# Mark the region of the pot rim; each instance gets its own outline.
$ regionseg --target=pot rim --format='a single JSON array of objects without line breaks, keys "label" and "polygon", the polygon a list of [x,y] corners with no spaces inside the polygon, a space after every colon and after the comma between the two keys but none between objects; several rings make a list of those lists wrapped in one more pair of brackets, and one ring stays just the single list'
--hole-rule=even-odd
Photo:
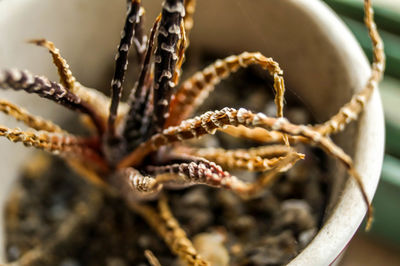
[{"label": "pot rim", "polygon": [[[367,210],[366,206],[362,199],[359,189],[354,180],[350,178],[346,182],[340,197],[331,214],[317,234],[304,250],[297,255],[288,265],[292,266],[299,265],[330,265],[335,264],[339,261],[341,256],[362,222]],[[372,202],[380,177],[384,151],[384,122],[383,109],[378,88],[373,94],[358,122],[358,130],[356,138],[355,149],[357,152],[353,159],[357,170],[361,175],[365,186],[368,197]],[[308,12],[319,24],[328,25],[336,29],[329,34],[341,45],[341,49],[348,53],[362,53],[363,57],[359,61],[355,60],[349,64],[349,71],[354,71],[356,74],[356,69],[360,63],[363,69],[368,69],[361,74],[365,84],[370,74],[370,66],[359,44],[351,32],[339,17],[323,2],[314,0],[310,1],[303,1],[289,0],[303,12]],[[375,148],[367,151],[365,143]],[[356,88],[357,92],[363,88]],[[340,228],[343,230],[336,230]]]}]

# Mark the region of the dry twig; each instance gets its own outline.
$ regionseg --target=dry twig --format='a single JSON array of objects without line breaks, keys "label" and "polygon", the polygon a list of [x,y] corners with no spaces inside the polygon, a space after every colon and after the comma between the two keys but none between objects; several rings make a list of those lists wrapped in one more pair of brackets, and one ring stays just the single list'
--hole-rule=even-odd
[{"label": "dry twig", "polygon": [[61,55],[59,49],[57,49],[54,45],[54,43],[49,41],[45,39],[37,39],[35,40],[30,40],[29,43],[31,43],[47,48],[51,55],[52,55],[54,64],[56,65],[60,78],[60,82],[64,87],[72,92],[74,92],[76,78],[73,75],[67,62]]},{"label": "dry twig", "polygon": [[50,121],[44,119],[40,117],[36,116],[30,114],[25,110],[5,100],[0,99],[0,111],[15,118],[16,120],[24,123],[28,126],[34,129],[39,130],[50,132],[54,132],[65,133],[59,126]]},{"label": "dry twig", "polygon": [[190,116],[200,104],[202,104],[209,94],[221,80],[227,78],[230,74],[235,72],[240,68],[246,68],[250,65],[254,64],[259,65],[270,73],[270,75],[274,77],[274,88],[276,92],[276,96],[275,100],[277,107],[277,114],[279,117],[283,116],[283,104],[285,87],[284,86],[284,81],[282,76],[283,72],[278,65],[272,58],[268,58],[259,53],[251,53],[245,52],[236,56],[230,56],[222,60],[218,60],[214,63],[205,68],[202,72],[198,72],[182,84],[172,99],[170,110],[170,116],[166,122],[166,126],[173,126],[178,124],[184,119]]},{"label": "dry twig", "polygon": [[372,5],[371,4],[371,0],[364,0],[365,18],[365,24],[367,27],[369,35],[372,41],[373,51],[373,56],[372,73],[364,88],[353,96],[350,101],[341,108],[338,113],[333,116],[326,122],[320,125],[315,126],[315,129],[319,131],[322,135],[327,135],[339,132],[343,130],[347,124],[357,119],[360,114],[364,109],[372,94],[377,87],[383,76],[386,59],[385,60],[384,46],[381,38],[377,30],[377,27],[374,21]]},{"label": "dry twig", "polygon": [[151,250],[145,250],[145,252],[144,253],[148,261],[151,266],[161,266],[160,262],[159,261],[156,256],[155,256]]},{"label": "dry twig", "polygon": [[228,150],[220,148],[189,149],[178,150],[182,153],[201,157],[218,164],[225,168],[232,169],[242,169],[252,171],[267,171],[277,166],[291,150],[287,145],[277,145],[275,146],[265,146],[248,149]]},{"label": "dry twig", "polygon": [[177,255],[185,262],[189,265],[209,265],[209,263],[203,260],[192,245],[191,241],[187,238],[186,234],[179,224],[170,211],[166,201],[166,197],[162,197],[159,201],[159,212],[157,212],[152,208],[148,206],[144,205],[139,205],[135,204],[131,206],[135,212],[139,213],[155,230],[163,239],[166,243],[172,252]]}]

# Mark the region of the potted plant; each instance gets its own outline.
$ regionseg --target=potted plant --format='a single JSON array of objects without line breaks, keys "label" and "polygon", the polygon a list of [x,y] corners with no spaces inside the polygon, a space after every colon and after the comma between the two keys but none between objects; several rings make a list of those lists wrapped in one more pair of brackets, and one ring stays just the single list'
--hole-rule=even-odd
[{"label": "potted plant", "polygon": [[[340,20],[320,1],[261,1],[237,2],[240,8],[228,1],[203,1],[198,4],[194,28],[190,38],[193,50],[202,47],[230,54],[245,51],[259,51],[274,58],[284,70],[286,84],[294,84],[296,92],[321,122],[325,121],[347,102],[352,95],[363,88],[370,75],[370,68],[358,44]],[[39,37],[44,37],[55,42],[62,51],[81,82],[91,87],[102,87],[103,80],[98,77],[106,72],[109,65],[103,63],[113,57],[115,43],[119,43],[115,33],[120,31],[124,3],[109,4],[107,0],[84,2],[78,0],[55,3],[51,1],[16,1],[3,0],[0,4],[0,33],[3,40],[0,59],[1,67],[10,67],[27,68],[36,73],[43,73],[56,80],[46,57],[33,51],[23,43],[24,40]],[[290,264],[295,265],[325,265],[333,262],[344,248],[362,221],[366,208],[358,187],[352,179],[346,180],[346,173],[338,170],[332,173],[333,179],[330,202],[328,206],[324,225],[312,241]],[[383,151],[383,116],[378,93],[376,89],[355,126],[341,135],[334,141],[354,156],[355,168],[360,173],[368,199],[372,198],[378,182]],[[1,155],[2,169],[6,169],[1,199],[5,201],[9,183],[17,174],[22,162],[31,156],[27,151],[2,142],[2,150],[10,151]],[[22,95],[13,96],[16,101],[29,108],[26,98]],[[147,17],[155,17],[160,8],[148,7]],[[64,112],[52,112],[56,120],[65,118]],[[40,105],[43,109],[43,115],[48,117],[49,107]],[[150,3],[158,7],[160,3]]]}]

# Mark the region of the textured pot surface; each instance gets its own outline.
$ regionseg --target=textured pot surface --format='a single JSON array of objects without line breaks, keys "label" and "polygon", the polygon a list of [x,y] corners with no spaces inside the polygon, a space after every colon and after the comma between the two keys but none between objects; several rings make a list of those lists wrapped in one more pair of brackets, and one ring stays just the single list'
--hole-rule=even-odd
[{"label": "textured pot surface", "polygon": [[[362,88],[368,78],[370,70],[366,57],[350,32],[338,18],[322,2],[315,0],[218,0],[200,0],[195,18],[195,27],[191,36],[191,49],[208,48],[223,55],[235,54],[245,51],[258,51],[277,60],[285,72],[285,80],[319,121],[324,121],[337,111],[351,96],[354,92]],[[0,68],[17,68],[28,69],[37,74],[43,74],[57,81],[56,72],[46,51],[25,43],[30,38],[47,38],[55,43],[67,59],[78,80],[85,85],[93,87],[107,87],[109,81],[103,77],[113,65],[114,55],[125,13],[125,1],[93,0],[19,0],[1,0],[0,8]],[[340,197],[334,197],[324,226],[307,248],[292,261],[290,265],[328,265],[340,254],[357,229],[366,211],[360,192],[352,180],[343,182],[345,175],[338,171],[335,175],[335,187],[340,189]],[[362,177],[368,194],[371,199],[378,183],[383,153],[384,130],[382,110],[378,91],[376,92],[358,123],[339,137],[336,142],[354,156],[356,166]],[[17,177],[19,168],[31,154],[32,150],[0,138],[0,167],[1,171],[0,202],[4,202],[13,180]],[[59,122],[66,115],[72,114],[52,104],[42,104],[46,101],[20,93],[0,91],[0,97],[22,105],[31,112]],[[143,1],[148,9],[147,18],[148,25],[158,11],[162,1]],[[13,120],[1,115],[0,124],[10,126],[16,125]],[[0,226],[2,231],[3,204],[0,204]],[[4,235],[1,230],[0,239],[2,244]],[[0,256],[5,253],[0,244]]]}]

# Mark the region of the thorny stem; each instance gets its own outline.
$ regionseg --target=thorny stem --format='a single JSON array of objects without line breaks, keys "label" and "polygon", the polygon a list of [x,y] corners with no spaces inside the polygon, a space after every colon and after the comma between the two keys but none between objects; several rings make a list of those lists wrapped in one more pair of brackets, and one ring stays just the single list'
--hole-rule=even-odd
[{"label": "thorny stem", "polygon": [[176,64],[172,80],[174,87],[179,83],[179,81],[181,74],[181,68],[183,63],[185,59],[185,53],[187,45],[187,39],[184,27],[183,24],[185,23],[181,21],[180,30],[182,36],[179,43],[178,47],[177,52],[178,59]]},{"label": "thorny stem", "polygon": [[[279,165],[291,149],[287,145],[277,146],[266,146],[248,149],[228,150],[220,148],[187,149],[180,149],[179,152],[201,157],[214,162],[228,169],[242,169],[250,171],[267,171]],[[264,158],[268,156],[270,158]]]},{"label": "thorny stem", "polygon": [[[167,183],[168,185],[177,186],[189,186],[195,184],[203,184],[214,187],[225,188],[231,189],[229,180],[237,178],[231,176],[229,173],[225,171],[218,165],[205,159],[197,157],[191,157],[188,161],[158,166],[154,166],[150,165],[145,168],[150,173],[156,176],[156,181],[155,185]],[[165,178],[162,174],[170,174],[170,177]]]},{"label": "thorny stem", "polygon": [[[145,167],[146,172],[150,174],[149,176],[142,175],[136,170],[132,168],[127,168],[114,175],[110,183],[117,188],[124,197],[129,201],[135,202],[139,199],[144,200],[154,198],[160,192],[163,187],[172,188],[180,188],[198,184],[202,184],[213,187],[229,189],[240,195],[246,195],[248,198],[252,192],[256,193],[270,184],[273,179],[278,173],[287,171],[300,159],[304,159],[304,155],[297,153],[290,149],[285,156],[281,158],[278,162],[268,168],[270,171],[264,174],[256,182],[248,183],[242,181],[236,177],[231,175],[215,163],[200,157],[186,156],[179,153],[176,157],[171,157],[172,160],[181,162],[164,165],[149,165]],[[265,170],[263,169],[252,169],[255,170]]]},{"label": "thorny stem", "polygon": [[251,128],[261,127],[267,130],[274,130],[286,134],[294,136],[301,136],[308,139],[313,143],[321,147],[329,154],[344,164],[351,175],[357,182],[365,202],[368,208],[368,220],[372,221],[372,208],[359,175],[354,175],[355,172],[352,160],[342,149],[335,144],[328,138],[323,136],[319,133],[304,125],[297,125],[291,124],[286,118],[271,118],[261,113],[255,114],[243,108],[236,110],[232,108],[225,108],[221,110],[213,112],[207,112],[201,116],[191,119],[183,121],[179,126],[167,128],[161,133],[155,135],[147,142],[139,146],[137,150],[126,157],[118,166],[121,168],[140,163],[143,159],[146,153],[156,150],[161,147],[176,142],[200,137],[207,134],[213,134],[218,130],[227,126],[237,126],[241,125]]},{"label": "thorny stem", "polygon": [[24,131],[17,129],[11,129],[0,125],[0,136],[4,136],[13,142],[20,142],[27,146],[33,146],[37,148],[47,150],[53,152],[66,152],[71,151],[77,149],[82,149],[83,145],[85,145],[85,141],[81,139],[77,138],[73,136],[61,133],[49,133],[44,131],[38,132],[28,131]]},{"label": "thorny stem", "polygon": [[273,180],[277,177],[279,173],[287,171],[300,159],[304,159],[304,155],[292,150],[268,172],[264,173],[257,181],[248,183],[243,181],[224,170],[217,164],[200,157],[188,157],[189,162],[178,163],[161,166],[148,166],[146,170],[156,176],[153,187],[163,185],[174,188],[185,187],[198,184],[203,184],[212,187],[228,189],[243,197],[248,198],[255,196],[266,187],[271,184]]},{"label": "thorny stem", "polygon": [[133,42],[136,49],[137,54],[140,64],[142,64],[145,56],[146,49],[147,37],[144,33],[144,20],[145,10],[141,5],[138,16],[138,21],[135,26],[134,34],[133,38]]},{"label": "thorny stem", "polygon": [[67,62],[61,55],[59,49],[57,49],[54,45],[54,43],[49,41],[45,39],[38,39],[36,40],[30,40],[29,43],[31,43],[44,47],[48,49],[53,58],[53,61],[57,68],[60,78],[60,82],[64,87],[72,92],[74,92],[76,78],[72,75],[72,73]]},{"label": "thorny stem", "polygon": [[145,252],[144,253],[148,261],[151,266],[161,266],[160,262],[159,261],[156,256],[155,256],[151,250],[145,250]]},{"label": "thorny stem", "polygon": [[157,38],[157,47],[155,53],[154,89],[154,104],[153,127],[153,132],[159,132],[163,129],[165,122],[169,114],[168,110],[175,83],[173,82],[173,78],[177,64],[179,58],[177,54],[178,43],[182,36],[181,28],[180,26],[183,20],[185,13],[183,2],[183,0],[166,0],[163,5],[162,16]]},{"label": "thorny stem", "polygon": [[147,130],[149,126],[145,121],[151,122],[151,117],[148,117],[148,109],[153,107],[150,103],[152,99],[150,98],[151,94],[150,90],[153,89],[146,86],[146,80],[149,79],[150,61],[153,49],[155,35],[161,19],[161,15],[159,15],[155,21],[151,30],[141,72],[140,73],[139,78],[129,98],[129,104],[130,108],[126,116],[123,135],[129,144],[127,148],[130,150],[136,147],[138,142],[143,140],[144,135],[148,134]]},{"label": "thorny stem", "polygon": [[5,89],[22,90],[28,93],[36,94],[43,98],[48,99],[63,106],[75,111],[78,111],[91,117],[98,131],[100,135],[104,130],[104,125],[99,116],[98,116],[93,108],[79,97],[62,86],[61,84],[51,81],[46,77],[34,75],[26,70],[20,71],[22,70],[11,69],[13,70],[6,70],[0,71],[0,88]]},{"label": "thorny stem", "polygon": [[34,75],[29,72],[25,70],[23,71],[14,69],[10,70],[5,70],[0,72],[0,88],[5,89],[22,90],[27,92],[39,95],[39,96],[53,101],[73,110],[78,110],[83,112],[87,112],[86,108],[81,105],[81,99],[77,96],[66,89],[61,85],[55,82],[50,81],[48,78],[41,76]]},{"label": "thorny stem", "polygon": [[117,112],[119,103],[122,93],[122,87],[124,80],[128,64],[128,54],[130,46],[132,45],[135,27],[138,21],[140,12],[140,0],[131,0],[128,4],[128,10],[123,31],[122,32],[121,38],[117,53],[115,58],[116,62],[114,75],[111,84],[111,93],[112,91],[110,110],[108,122],[108,132],[110,137],[113,138],[116,136],[115,121],[117,116]]},{"label": "thorny stem", "polygon": [[17,129],[11,129],[0,125],[0,136],[6,138],[15,143],[20,142],[26,146],[30,146],[63,156],[69,156],[73,155],[81,158],[85,158],[86,161],[95,165],[100,169],[105,169],[104,167],[105,163],[103,159],[94,148],[96,145],[96,140],[86,138],[82,138],[67,134],[59,133],[51,133],[44,131],[35,132],[29,131],[24,131]]},{"label": "thorny stem", "polygon": [[[218,130],[222,130],[229,126],[237,127],[242,126],[249,128],[262,128],[269,131],[274,131],[295,136],[301,136],[313,142],[311,135],[318,135],[314,139],[318,141],[319,133],[307,128],[306,126],[292,124],[284,118],[276,118],[268,117],[261,113],[255,114],[243,108],[238,110],[226,107],[221,110],[212,112],[212,111],[207,112],[200,116],[190,119],[182,121],[179,126],[172,126],[155,135],[148,141],[140,145],[137,149],[122,160],[119,165],[120,168],[139,164],[147,154],[163,146],[182,141],[197,138],[209,134],[214,134]],[[311,134],[309,136],[303,135],[305,131]]]},{"label": "thorny stem", "polygon": [[98,112],[98,105],[94,105],[89,102],[85,102],[87,97],[82,98],[81,95],[85,96],[89,94],[84,92],[86,91],[79,85],[81,84],[77,84],[75,79],[66,60],[61,56],[59,49],[56,48],[53,42],[51,42],[45,39],[40,39],[36,40],[30,40],[29,42],[48,49],[53,58],[54,63],[57,68],[60,78],[60,83],[70,92],[78,97],[82,99],[82,105],[86,110],[87,113],[97,128],[100,135],[105,131],[105,125],[103,119]]},{"label": "thorny stem", "polygon": [[140,200],[154,199],[158,195],[161,190],[162,186],[155,184],[155,178],[150,176],[141,174],[139,171],[133,168],[127,168],[118,171],[110,176],[107,182],[118,191],[121,196],[128,202],[136,202]]},{"label": "thorny stem", "polygon": [[251,183],[238,183],[234,188],[234,192],[235,192],[242,197],[246,199],[254,198],[256,196],[267,187],[271,185],[279,176],[280,173],[285,172],[292,168],[297,161],[304,158],[305,156],[292,150],[288,155],[282,158],[271,170],[267,172],[262,174],[255,182]]},{"label": "thorny stem", "polygon": [[382,79],[385,67],[385,61],[384,46],[381,38],[377,30],[373,15],[373,10],[371,4],[371,0],[364,0],[365,17],[364,19],[373,47],[373,58],[372,71],[371,75],[363,89],[352,97],[350,101],[341,108],[337,114],[333,116],[326,122],[320,125],[316,125],[314,128],[324,135],[327,135],[339,132],[343,130],[347,124],[357,119],[359,115],[364,109],[371,96],[381,79]]},{"label": "thorny stem", "polygon": [[161,218],[165,224],[168,231],[170,231],[170,235],[165,235],[165,240],[169,245],[173,252],[175,252],[184,261],[189,265],[199,265],[197,266],[205,265],[209,265],[209,263],[202,259],[194,247],[191,241],[187,237],[185,232],[180,226],[179,222],[174,218],[172,213],[168,205],[167,197],[163,194],[158,202],[158,206],[160,213]]},{"label": "thorny stem", "polygon": [[285,145],[268,145],[266,146],[261,146],[253,147],[246,149],[234,149],[212,148],[214,147],[206,148],[192,148],[184,146],[179,146],[174,149],[175,152],[192,154],[196,154],[201,157],[206,156],[213,156],[220,153],[225,153],[229,155],[229,157],[240,158],[249,158],[257,156],[261,158],[273,158],[286,155],[291,151],[291,148]]},{"label": "thorny stem", "polygon": [[271,58],[266,57],[260,53],[251,53],[245,52],[236,56],[230,56],[222,60],[218,60],[204,69],[203,71],[197,73],[183,83],[171,100],[170,115],[166,122],[166,126],[173,126],[178,124],[184,119],[192,115],[198,106],[202,104],[209,94],[221,80],[227,78],[241,68],[246,68],[250,65],[254,64],[259,65],[268,71],[270,75],[274,77],[274,88],[276,92],[275,102],[277,107],[277,114],[279,117],[283,116],[284,87],[283,72],[280,68],[278,63]]},{"label": "thorny stem", "polygon": [[166,196],[161,196],[158,204],[159,212],[157,212],[152,208],[146,205],[132,204],[130,207],[144,218],[164,240],[172,252],[180,257],[185,262],[189,265],[209,265],[209,263],[203,260],[196,250],[184,231],[180,226],[177,220],[173,216],[168,206]]},{"label": "thorny stem", "polygon": [[309,144],[310,142],[308,139],[300,136],[289,136],[276,131],[269,131],[262,128],[248,128],[241,126],[236,127],[228,126],[220,131],[237,138],[241,138],[248,139],[262,143],[286,143],[286,137],[290,144],[304,143]]},{"label": "thorny stem", "polygon": [[15,119],[24,123],[28,126],[32,128],[37,130],[41,130],[49,132],[53,132],[66,133],[66,132],[62,130],[59,126],[51,122],[40,117],[36,116],[30,114],[25,110],[5,100],[0,99],[0,111],[15,118]]}]

